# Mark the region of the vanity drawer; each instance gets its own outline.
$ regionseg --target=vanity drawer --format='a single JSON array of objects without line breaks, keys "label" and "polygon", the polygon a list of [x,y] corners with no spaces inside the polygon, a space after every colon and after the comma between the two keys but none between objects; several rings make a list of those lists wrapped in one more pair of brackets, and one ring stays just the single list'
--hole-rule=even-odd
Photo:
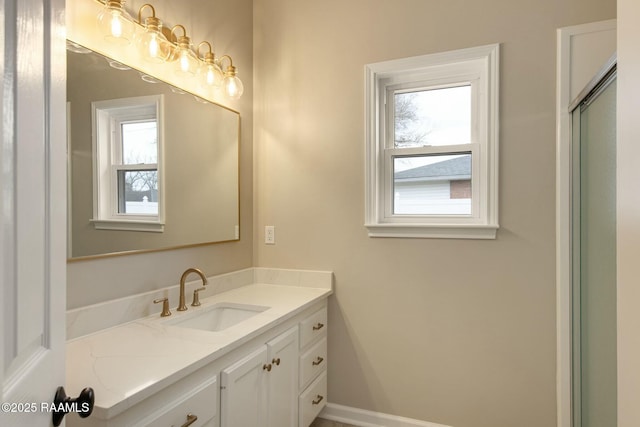
[{"label": "vanity drawer", "polygon": [[300,396],[299,399],[299,427],[307,427],[310,425],[327,403],[327,375],[325,370]]},{"label": "vanity drawer", "polygon": [[327,361],[327,338],[325,337],[318,342],[301,355],[299,364],[300,370],[299,376],[300,380],[300,388],[303,389],[321,372],[326,369]]},{"label": "vanity drawer", "polygon": [[325,307],[309,316],[300,323],[300,348],[303,348],[319,337],[326,336],[327,322],[327,309]]},{"label": "vanity drawer", "polygon": [[198,417],[189,427],[218,427],[218,417],[219,383],[216,373],[220,370],[213,363],[193,373],[158,392],[114,417],[109,419],[98,419],[95,414],[86,419],[81,419],[75,414],[69,414],[65,417],[67,427],[180,427],[187,423],[189,413]]},{"label": "vanity drawer", "polygon": [[217,380],[213,382],[193,395],[187,396],[185,400],[172,406],[164,413],[160,414],[156,417],[150,417],[144,420],[144,422],[137,425],[148,427],[178,427],[187,424],[194,415],[197,419],[188,426],[195,427],[214,427],[217,425],[216,412],[216,402],[218,385]]}]

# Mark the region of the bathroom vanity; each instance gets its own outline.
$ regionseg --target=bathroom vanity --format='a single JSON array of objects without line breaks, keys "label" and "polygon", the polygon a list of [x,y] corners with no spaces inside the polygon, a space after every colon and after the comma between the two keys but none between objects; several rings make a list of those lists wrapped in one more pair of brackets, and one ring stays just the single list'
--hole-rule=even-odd
[{"label": "bathroom vanity", "polygon": [[[86,325],[105,326],[103,313],[116,313],[114,317],[129,318],[127,322],[70,339],[67,344],[67,391],[71,396],[88,386],[95,390],[94,414],[83,420],[75,414],[67,415],[67,426],[206,426],[210,427],[291,426],[308,427],[327,402],[327,298],[332,292],[332,273],[265,269],[248,269],[241,272],[209,278],[209,289],[201,292],[201,305],[182,312],[175,311],[176,287],[68,312],[68,328],[71,336],[85,332]],[[151,303],[157,296],[170,298],[172,316],[160,317],[160,306]],[[155,314],[130,320],[145,306]],[[198,286],[187,283],[188,294]]]}]

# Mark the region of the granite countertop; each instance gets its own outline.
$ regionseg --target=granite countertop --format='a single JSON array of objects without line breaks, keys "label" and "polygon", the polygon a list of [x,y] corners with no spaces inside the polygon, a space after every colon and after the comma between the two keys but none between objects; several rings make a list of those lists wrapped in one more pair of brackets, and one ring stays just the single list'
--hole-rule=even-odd
[{"label": "granite countertop", "polygon": [[[332,293],[331,288],[300,287],[269,284],[252,284],[201,299],[202,305],[196,308],[190,306],[186,312],[178,312],[172,307],[173,315],[164,319],[156,314],[68,341],[66,347],[66,389],[71,395],[88,386],[93,388],[96,396],[93,416],[102,419],[112,418],[160,390],[301,312]],[[167,321],[175,321],[181,316],[188,316],[220,302],[264,306],[269,308],[223,331],[213,332],[167,325]]]}]

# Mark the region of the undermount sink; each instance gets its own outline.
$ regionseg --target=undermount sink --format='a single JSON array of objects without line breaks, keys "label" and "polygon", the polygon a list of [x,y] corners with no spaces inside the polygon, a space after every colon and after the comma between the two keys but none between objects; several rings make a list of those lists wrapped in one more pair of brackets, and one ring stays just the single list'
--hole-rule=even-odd
[{"label": "undermount sink", "polygon": [[164,324],[179,327],[211,331],[222,331],[256,315],[268,309],[270,307],[244,304],[226,303],[222,302],[208,307],[193,308],[189,307],[190,312],[185,313],[164,322]]}]

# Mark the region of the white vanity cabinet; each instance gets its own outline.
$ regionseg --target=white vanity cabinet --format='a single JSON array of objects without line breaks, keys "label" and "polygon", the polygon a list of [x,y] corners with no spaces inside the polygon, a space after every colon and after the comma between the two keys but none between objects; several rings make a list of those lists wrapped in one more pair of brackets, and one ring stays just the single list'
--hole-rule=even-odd
[{"label": "white vanity cabinet", "polygon": [[326,305],[301,318],[299,325],[291,328],[221,371],[221,427],[308,427],[326,404],[327,386],[326,376],[327,356],[327,311]]},{"label": "white vanity cabinet", "polygon": [[256,284],[231,291],[204,303],[212,305],[221,300],[226,304],[263,305],[269,308],[220,332],[212,332],[167,324],[165,319],[155,318],[131,322],[74,340],[67,343],[68,373],[68,390],[72,393],[86,385],[95,388],[96,402],[93,415],[81,420],[76,413],[65,416],[67,427],[308,427],[326,403],[327,298],[331,289]]},{"label": "white vanity cabinet", "polygon": [[298,327],[295,326],[271,340],[264,345],[221,371],[221,427],[297,427],[298,369]]},{"label": "white vanity cabinet", "polygon": [[326,375],[327,363],[327,308],[324,306],[300,322],[300,351],[299,374],[299,384],[300,392],[298,405],[299,417],[299,427],[308,427],[327,403],[327,386]]},{"label": "white vanity cabinet", "polygon": [[197,427],[218,427],[218,417],[217,406],[219,385],[216,366],[211,365],[198,370],[148,398],[122,413],[107,420],[102,420],[94,416],[84,419],[79,418],[77,414],[68,414],[65,418],[67,427],[180,427],[184,426]]}]

